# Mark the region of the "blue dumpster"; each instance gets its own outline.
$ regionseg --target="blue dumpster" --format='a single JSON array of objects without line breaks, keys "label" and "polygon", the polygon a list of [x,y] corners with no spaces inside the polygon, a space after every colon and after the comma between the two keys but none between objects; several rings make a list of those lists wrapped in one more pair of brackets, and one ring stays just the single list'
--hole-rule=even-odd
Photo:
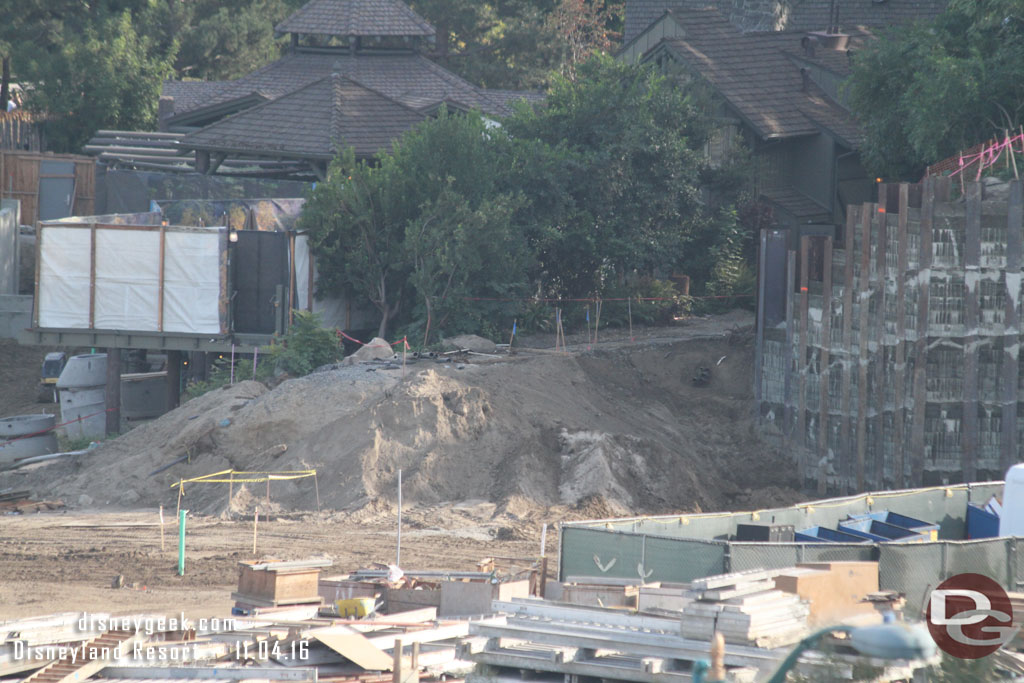
[{"label": "blue dumpster", "polygon": [[999,536],[999,516],[987,509],[974,503],[969,503],[967,509],[966,523],[967,527],[967,538],[971,539],[994,538]]},{"label": "blue dumpster", "polygon": [[794,532],[794,540],[797,542],[811,542],[820,543],[824,542],[847,543],[865,543],[869,541],[863,537],[852,534],[839,530],[819,526],[815,526]]},{"label": "blue dumpster", "polygon": [[898,541],[905,542],[923,542],[929,540],[928,532],[922,533],[872,519],[865,519],[850,519],[839,523],[839,530],[876,542]]},{"label": "blue dumpster", "polygon": [[850,515],[850,520],[870,519],[882,522],[923,534],[927,536],[926,540],[934,541],[938,540],[938,533],[941,525],[927,522],[897,513],[889,511],[880,511],[856,515]]}]

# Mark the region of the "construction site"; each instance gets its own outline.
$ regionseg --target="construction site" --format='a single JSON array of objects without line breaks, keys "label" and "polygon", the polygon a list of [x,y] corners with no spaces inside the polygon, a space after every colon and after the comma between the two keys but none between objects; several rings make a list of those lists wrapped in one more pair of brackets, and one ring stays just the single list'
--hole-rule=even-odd
[{"label": "construction site", "polygon": [[[916,160],[887,179],[870,137],[886,127],[855,108],[859,58],[912,32],[916,49],[970,17],[975,32],[1020,30],[1021,21],[944,0],[665,0],[439,3],[386,0],[295,0],[247,5],[194,0],[113,11],[35,4],[0,34],[0,428],[0,683],[318,683],[798,683],[847,681],[967,683],[1024,679],[1024,420],[1020,353],[1024,263],[1024,128],[1008,127],[944,160]],[[70,114],[49,90],[62,79],[24,54],[90,55],[110,39],[111,49],[88,63],[116,74],[153,59],[144,111],[88,114],[95,98],[123,85],[111,75]],[[22,39],[32,27],[47,35],[38,48]]]}]

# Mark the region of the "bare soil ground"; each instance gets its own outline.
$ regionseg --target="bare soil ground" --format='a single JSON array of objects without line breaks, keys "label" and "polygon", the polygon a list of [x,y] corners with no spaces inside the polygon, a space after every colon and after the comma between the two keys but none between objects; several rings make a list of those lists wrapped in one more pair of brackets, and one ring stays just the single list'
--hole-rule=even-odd
[{"label": "bare soil ground", "polygon": [[[188,617],[227,616],[233,603],[229,595],[237,586],[237,562],[252,560],[252,522],[228,521],[204,517],[190,518],[186,524],[186,576],[177,577],[177,529],[168,516],[164,552],[160,548],[160,530],[157,510],[108,512],[56,512],[0,517],[0,621],[60,612],[153,613],[176,614],[183,610]],[[395,545],[394,519],[358,520],[325,514],[296,519],[258,523],[258,557],[292,560],[326,556],[333,559],[338,574],[377,562],[394,562]],[[402,565],[417,569],[449,569],[476,570],[476,562],[489,555],[534,556],[538,553],[540,528],[530,532],[538,539],[495,541],[492,535],[500,528],[480,518],[494,508],[469,506],[447,511],[447,519],[461,518],[461,528],[445,530],[432,523],[430,510],[406,513],[402,542]],[[128,587],[112,589],[113,577],[123,575]]]},{"label": "bare soil ground", "polygon": [[[554,353],[550,334],[520,339],[518,354],[496,358],[474,356],[448,364],[425,359],[405,366],[344,366],[268,387],[248,380],[207,394],[86,454],[0,474],[0,488],[31,489],[36,498],[62,498],[71,508],[64,513],[0,517],[0,619],[66,610],[195,610],[195,615],[228,610],[239,560],[251,559],[253,508],[276,519],[260,525],[259,553],[286,560],[329,554],[340,573],[393,558],[397,475],[402,469],[404,501],[403,563],[406,567],[472,569],[483,556],[537,554],[541,523],[629,514],[751,509],[789,504],[802,499],[789,456],[776,450],[757,427],[752,399],[752,316],[736,312],[722,316],[691,319],[669,328],[604,331],[593,349],[584,335],[569,337],[570,353]],[[187,576],[175,576],[174,538],[160,552],[157,507],[165,506],[169,529],[178,498],[173,483],[229,469],[263,472],[316,469],[317,478],[273,482],[268,500],[265,483],[221,484],[186,483],[181,505],[191,511]],[[696,387],[691,380],[697,365],[712,368],[709,385]],[[118,573],[137,587],[117,590],[108,587]],[[7,406],[26,405],[6,396]]]}]

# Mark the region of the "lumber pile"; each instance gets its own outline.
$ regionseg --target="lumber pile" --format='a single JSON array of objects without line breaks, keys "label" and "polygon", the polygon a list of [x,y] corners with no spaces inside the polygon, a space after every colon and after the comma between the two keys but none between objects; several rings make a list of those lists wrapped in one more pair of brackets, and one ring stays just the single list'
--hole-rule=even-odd
[{"label": "lumber pile", "polygon": [[[688,639],[679,634],[679,618],[642,615],[615,608],[598,608],[534,599],[516,599],[510,602],[495,601],[492,609],[508,614],[505,624],[470,623],[470,637],[461,647],[459,658],[515,672],[540,672],[614,680],[650,683],[672,681],[689,682],[694,661],[707,660],[710,654],[710,640],[701,641]],[[759,669],[772,669],[785,655],[785,651],[773,651],[727,644],[723,658],[731,681],[752,681]]]},{"label": "lumber pile", "polygon": [[809,623],[813,626],[824,626],[868,617],[877,622],[880,616],[873,604],[865,599],[879,591],[877,562],[845,562],[803,563],[794,568],[783,570],[773,578],[776,589],[796,595],[809,604]]},{"label": "lumber pile", "polygon": [[776,590],[774,580],[779,570],[759,570],[708,577],[693,581],[690,588],[696,598],[683,609],[681,632],[683,636],[697,640],[709,641],[716,630],[724,636],[726,643],[765,648],[776,648],[796,643],[808,633],[809,607],[796,595]]},{"label": "lumber pile", "polygon": [[0,501],[0,514],[22,514],[61,509],[65,507],[64,501],[58,500],[48,500],[34,501],[28,500],[26,495],[24,499]]}]

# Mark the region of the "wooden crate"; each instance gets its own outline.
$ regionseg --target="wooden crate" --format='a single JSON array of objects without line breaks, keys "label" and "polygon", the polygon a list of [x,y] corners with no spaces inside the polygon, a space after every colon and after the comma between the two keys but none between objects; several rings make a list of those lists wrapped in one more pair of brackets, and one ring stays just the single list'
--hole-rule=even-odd
[{"label": "wooden crate", "polygon": [[297,567],[277,568],[271,567],[254,569],[250,563],[243,562],[238,564],[240,569],[237,595],[239,601],[254,601],[254,604],[265,603],[272,603],[276,605],[305,603],[320,600],[319,589],[319,579],[320,569],[316,567]]}]

